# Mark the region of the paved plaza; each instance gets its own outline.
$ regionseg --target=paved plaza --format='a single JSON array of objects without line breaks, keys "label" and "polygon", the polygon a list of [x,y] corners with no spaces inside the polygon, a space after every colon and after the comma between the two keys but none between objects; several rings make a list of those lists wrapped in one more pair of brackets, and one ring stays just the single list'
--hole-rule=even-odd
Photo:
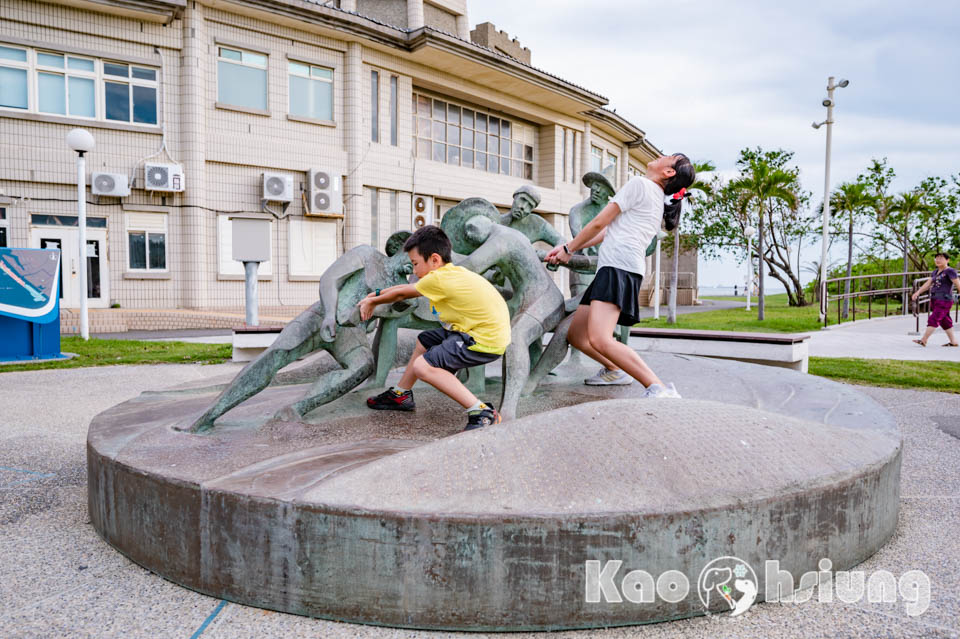
[{"label": "paved plaza", "polygon": [[[21,372],[0,375],[0,391],[6,400],[0,419],[0,554],[6,558],[0,565],[0,624],[4,637],[317,637],[408,637],[447,636],[441,633],[351,625],[288,615],[227,603],[188,591],[142,569],[105,544],[91,528],[87,511],[85,439],[92,416],[143,391],[207,379],[239,370],[236,364],[214,366],[145,366]],[[952,533],[960,524],[960,395],[863,387],[864,391],[893,412],[904,438],[899,526],[890,542],[858,568],[865,571],[888,570],[896,577],[910,570],[923,570],[932,581],[930,607],[920,616],[908,617],[903,599],[890,603],[818,603],[816,594],[805,604],[758,604],[741,617],[712,616],[641,627],[559,633],[563,636],[642,637],[960,637],[960,537]]]},{"label": "paved plaza", "polygon": [[934,360],[960,362],[960,348],[945,348],[941,346],[949,341],[944,331],[938,328],[930,338],[927,347],[922,347],[912,341],[919,338],[926,326],[926,315],[921,315],[919,325],[920,336],[917,333],[917,319],[911,315],[850,322],[811,333],[809,356],[824,357],[844,357],[874,359],[920,360]]}]

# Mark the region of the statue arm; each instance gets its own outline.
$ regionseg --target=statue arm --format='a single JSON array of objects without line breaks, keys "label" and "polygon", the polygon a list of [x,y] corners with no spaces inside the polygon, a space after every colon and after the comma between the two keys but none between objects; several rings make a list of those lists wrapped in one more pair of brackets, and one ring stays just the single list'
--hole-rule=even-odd
[{"label": "statue arm", "polygon": [[326,270],[321,277],[319,288],[319,293],[324,315],[321,326],[321,336],[325,341],[332,342],[336,333],[336,314],[339,291],[347,279],[356,272],[364,269],[365,265],[361,255],[357,252],[352,251],[343,255]]},{"label": "statue arm", "polygon": [[565,239],[550,223],[544,220],[541,229],[539,240],[546,242],[552,246],[556,246],[563,243]]}]

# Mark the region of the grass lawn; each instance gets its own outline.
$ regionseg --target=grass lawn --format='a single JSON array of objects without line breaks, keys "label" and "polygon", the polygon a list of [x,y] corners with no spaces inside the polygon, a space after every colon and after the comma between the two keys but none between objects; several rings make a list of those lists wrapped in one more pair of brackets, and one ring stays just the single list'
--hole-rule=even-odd
[{"label": "grass lawn", "polygon": [[78,337],[62,337],[61,344],[61,352],[77,353],[77,357],[71,359],[38,363],[31,363],[0,365],[0,373],[6,372],[60,368],[68,368],[128,364],[150,364],[171,363],[216,364],[231,360],[232,348],[231,344],[211,344],[176,342],[160,342],[129,340],[114,340],[92,339],[85,341]]},{"label": "grass lawn", "polygon": [[960,362],[934,361],[880,360],[869,359],[810,357],[809,362],[809,373],[844,382],[884,387],[907,388],[945,392],[960,393]]},{"label": "grass lawn", "polygon": [[[787,294],[765,296],[765,318],[763,322],[757,321],[756,298],[750,312],[743,308],[738,308],[677,315],[677,321],[674,325],[667,324],[665,317],[665,308],[661,305],[661,320],[643,319],[636,326],[705,330],[721,330],[755,332],[808,332],[820,330],[821,325],[818,320],[819,306],[815,304],[802,307],[790,307]],[[704,299],[734,300],[743,298],[721,297],[713,297]],[[891,304],[887,313],[895,313],[899,306]],[[836,315],[829,319],[830,324],[836,324]]]}]

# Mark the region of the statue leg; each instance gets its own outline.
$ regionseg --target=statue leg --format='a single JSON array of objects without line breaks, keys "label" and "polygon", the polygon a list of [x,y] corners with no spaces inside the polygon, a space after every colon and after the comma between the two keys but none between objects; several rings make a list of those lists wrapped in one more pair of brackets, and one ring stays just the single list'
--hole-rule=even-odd
[{"label": "statue leg", "polygon": [[303,398],[278,413],[275,417],[288,421],[295,421],[311,411],[344,395],[357,387],[375,371],[374,353],[366,342],[366,338],[361,328],[358,335],[347,335],[342,333],[359,330],[340,327],[335,343],[330,351],[335,359],[344,368],[326,373],[314,382]]},{"label": "statue leg", "polygon": [[536,340],[529,345],[529,355],[531,370],[531,372],[539,361],[544,349],[542,344],[542,340]]},{"label": "statue leg", "polygon": [[543,328],[539,321],[524,313],[515,317],[511,332],[511,343],[508,347],[503,357],[502,391],[499,409],[501,416],[505,419],[512,419],[516,417],[521,392],[530,374],[529,345],[531,341],[542,338]]},{"label": "statue leg", "polygon": [[385,385],[386,379],[395,362],[398,345],[398,330],[403,318],[385,318],[380,320],[372,351],[376,354],[376,371],[374,383],[377,387]]},{"label": "statue leg", "polygon": [[301,357],[310,353],[325,344],[318,335],[322,321],[322,309],[319,302],[303,312],[283,329],[273,344],[245,367],[218,397],[215,402],[188,430],[193,433],[200,433],[213,428],[216,419],[237,405],[256,394],[268,386],[277,372],[287,365]]},{"label": "statue leg", "polygon": [[476,366],[465,369],[466,373],[466,380],[461,380],[470,392],[477,396],[479,396],[485,392],[486,385],[485,372],[485,366]]},{"label": "statue leg", "polygon": [[[567,333],[575,315],[571,314],[563,319],[554,330],[553,335],[542,355],[527,380],[522,392],[523,396],[530,396],[545,376],[562,363],[568,351]],[[572,348],[568,349],[573,352],[579,352]]]},{"label": "statue leg", "polygon": [[618,338],[621,343],[625,344],[629,344],[630,331],[631,327],[627,326],[618,326]]}]

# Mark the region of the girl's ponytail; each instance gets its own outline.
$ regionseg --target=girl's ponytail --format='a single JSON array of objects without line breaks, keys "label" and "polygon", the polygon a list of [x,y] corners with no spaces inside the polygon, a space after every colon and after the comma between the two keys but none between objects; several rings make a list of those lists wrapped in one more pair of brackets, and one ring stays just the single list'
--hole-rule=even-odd
[{"label": "girl's ponytail", "polygon": [[689,158],[682,153],[674,154],[677,159],[674,165],[675,174],[668,179],[664,186],[664,194],[673,196],[664,206],[664,212],[663,216],[664,226],[667,231],[672,231],[679,226],[683,198],[686,194],[686,190],[695,180],[695,171]]}]

